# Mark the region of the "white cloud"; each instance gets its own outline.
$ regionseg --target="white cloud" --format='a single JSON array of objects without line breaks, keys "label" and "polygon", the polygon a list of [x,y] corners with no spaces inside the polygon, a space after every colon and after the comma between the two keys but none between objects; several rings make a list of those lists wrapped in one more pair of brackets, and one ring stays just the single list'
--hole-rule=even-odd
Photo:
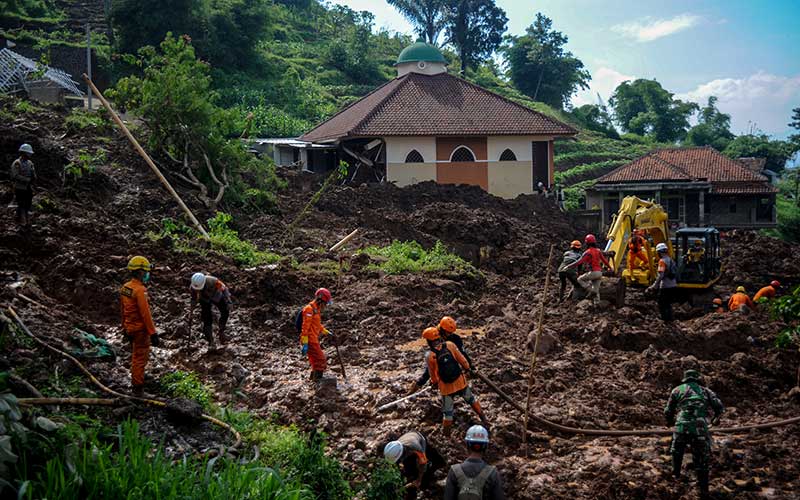
[{"label": "white cloud", "polygon": [[649,42],[690,28],[698,24],[701,18],[692,14],[682,14],[669,19],[656,19],[648,17],[635,21],[616,25],[611,28],[611,30],[627,37],[632,38],[638,42]]},{"label": "white cloud", "polygon": [[777,75],[761,71],[742,78],[725,78],[717,79],[698,85],[695,89],[676,95],[679,99],[693,101],[703,105],[711,95],[718,98],[717,105],[721,111],[732,115],[732,129],[734,133],[746,133],[753,126],[769,134],[784,137],[788,132],[787,124],[793,107],[800,103],[800,74],[793,76]]},{"label": "white cloud", "polygon": [[598,93],[605,104],[606,103],[618,85],[624,81],[629,80],[634,80],[636,76],[626,75],[608,67],[601,67],[592,73],[592,77],[589,90],[582,90],[573,97],[571,102],[575,106],[580,106],[586,104],[597,104]]}]

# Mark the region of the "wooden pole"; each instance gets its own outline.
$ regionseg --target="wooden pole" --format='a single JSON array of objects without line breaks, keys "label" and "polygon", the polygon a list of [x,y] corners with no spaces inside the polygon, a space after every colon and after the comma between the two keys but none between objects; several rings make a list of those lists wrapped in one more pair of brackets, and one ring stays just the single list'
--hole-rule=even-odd
[{"label": "wooden pole", "polygon": [[536,333],[533,353],[532,353],[528,379],[527,398],[524,421],[523,434],[523,445],[525,449],[526,457],[528,456],[527,445],[527,433],[530,410],[533,381],[539,342],[543,325],[545,306],[547,299],[547,294],[549,286],[551,265],[555,244],[550,244],[549,252],[545,274],[545,283],[543,291],[541,304]]},{"label": "wooden pole", "polygon": [[329,249],[329,252],[333,252],[339,249],[340,248],[355,236],[359,231],[359,229],[356,229],[350,233],[337,243]]},{"label": "wooden pole", "polygon": [[339,348],[338,341],[335,335],[331,337],[335,347],[335,348],[344,380],[347,382],[347,378],[345,368],[342,357],[341,356]]},{"label": "wooden pole", "polygon": [[179,195],[174,189],[136,139],[94,84],[87,74],[83,74],[83,78],[100,101],[107,110],[114,121],[120,128],[139,154],[145,161],[177,203],[186,214],[205,240],[210,240],[210,237],[202,225],[196,218],[190,209],[185,204]]}]

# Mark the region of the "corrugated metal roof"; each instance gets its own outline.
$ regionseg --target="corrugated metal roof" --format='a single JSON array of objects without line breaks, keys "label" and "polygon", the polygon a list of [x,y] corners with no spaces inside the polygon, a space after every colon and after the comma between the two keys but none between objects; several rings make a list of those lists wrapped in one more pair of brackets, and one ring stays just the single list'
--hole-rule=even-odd
[{"label": "corrugated metal roof", "polygon": [[[30,78],[42,69],[38,63],[7,48],[2,48],[0,52],[0,92],[8,93],[20,88],[27,89],[27,84],[35,81]],[[44,72],[38,80],[46,79],[51,81],[75,95],[82,96],[83,92],[78,87],[78,83],[72,80],[71,75],[63,71],[44,65]]]}]

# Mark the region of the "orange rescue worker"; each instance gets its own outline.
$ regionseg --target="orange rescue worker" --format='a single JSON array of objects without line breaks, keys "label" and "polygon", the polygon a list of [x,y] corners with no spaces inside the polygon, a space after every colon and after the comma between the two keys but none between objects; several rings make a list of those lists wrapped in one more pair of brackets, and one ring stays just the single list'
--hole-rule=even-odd
[{"label": "orange rescue worker", "polygon": [[757,302],[760,298],[772,299],[776,297],[777,291],[780,287],[780,283],[776,280],[773,280],[769,285],[762,288],[757,292],[753,298],[753,303]]},{"label": "orange rescue worker", "polygon": [[472,393],[471,389],[466,380],[464,373],[470,369],[469,362],[452,342],[445,341],[439,336],[438,329],[429,328],[423,332],[423,336],[427,341],[431,350],[427,357],[427,368],[430,375],[431,384],[438,387],[442,399],[443,425],[443,431],[447,436],[451,431],[453,420],[455,397],[460,396],[472,407],[479,417],[483,425],[488,428],[488,423],[484,415],[480,404]]},{"label": "orange rescue worker", "polygon": [[734,312],[738,310],[743,313],[747,313],[754,309],[754,305],[743,286],[738,286],[735,293],[730,297],[728,304],[728,308],[730,312]]},{"label": "orange rescue worker", "polygon": [[631,270],[635,268],[637,259],[642,265],[647,264],[647,257],[644,251],[645,240],[641,235],[641,231],[638,229],[634,229],[631,237],[628,243],[628,262],[627,260],[628,269]]},{"label": "orange rescue worker", "polygon": [[302,311],[302,325],[300,338],[302,355],[307,355],[311,366],[311,380],[316,381],[321,379],[325,370],[327,369],[327,363],[325,355],[321,347],[319,339],[320,335],[334,335],[324,327],[321,322],[322,314],[326,306],[332,304],[332,296],[329,290],[325,288],[320,288],[315,293],[315,299],[305,306]]},{"label": "orange rescue worker", "polygon": [[721,298],[714,298],[712,302],[712,307],[713,311],[712,312],[720,314],[725,313],[725,309]]},{"label": "orange rescue worker", "polygon": [[143,256],[134,256],[128,263],[127,268],[132,274],[132,279],[123,285],[120,290],[120,304],[122,324],[125,334],[132,344],[131,369],[131,382],[134,394],[143,395],[144,374],[149,355],[151,345],[157,347],[160,342],[151,316],[145,284],[149,282],[152,267],[149,261]]}]

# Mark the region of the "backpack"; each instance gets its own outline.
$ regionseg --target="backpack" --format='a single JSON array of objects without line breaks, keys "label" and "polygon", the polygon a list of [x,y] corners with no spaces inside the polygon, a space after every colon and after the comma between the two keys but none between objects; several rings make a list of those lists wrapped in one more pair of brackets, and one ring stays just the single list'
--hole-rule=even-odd
[{"label": "backpack", "polygon": [[677,266],[674,260],[670,258],[669,261],[665,275],[667,279],[673,280],[677,278],[677,275],[678,271]]},{"label": "backpack", "polygon": [[478,475],[473,478],[468,478],[463,471],[462,464],[458,464],[451,467],[457,479],[458,491],[458,500],[483,500],[483,490],[487,480],[494,471],[496,467],[489,465],[485,465]]},{"label": "backpack", "polygon": [[446,383],[451,383],[457,380],[462,373],[461,367],[446,345],[439,351],[441,352],[435,353],[438,368],[439,378]]}]

